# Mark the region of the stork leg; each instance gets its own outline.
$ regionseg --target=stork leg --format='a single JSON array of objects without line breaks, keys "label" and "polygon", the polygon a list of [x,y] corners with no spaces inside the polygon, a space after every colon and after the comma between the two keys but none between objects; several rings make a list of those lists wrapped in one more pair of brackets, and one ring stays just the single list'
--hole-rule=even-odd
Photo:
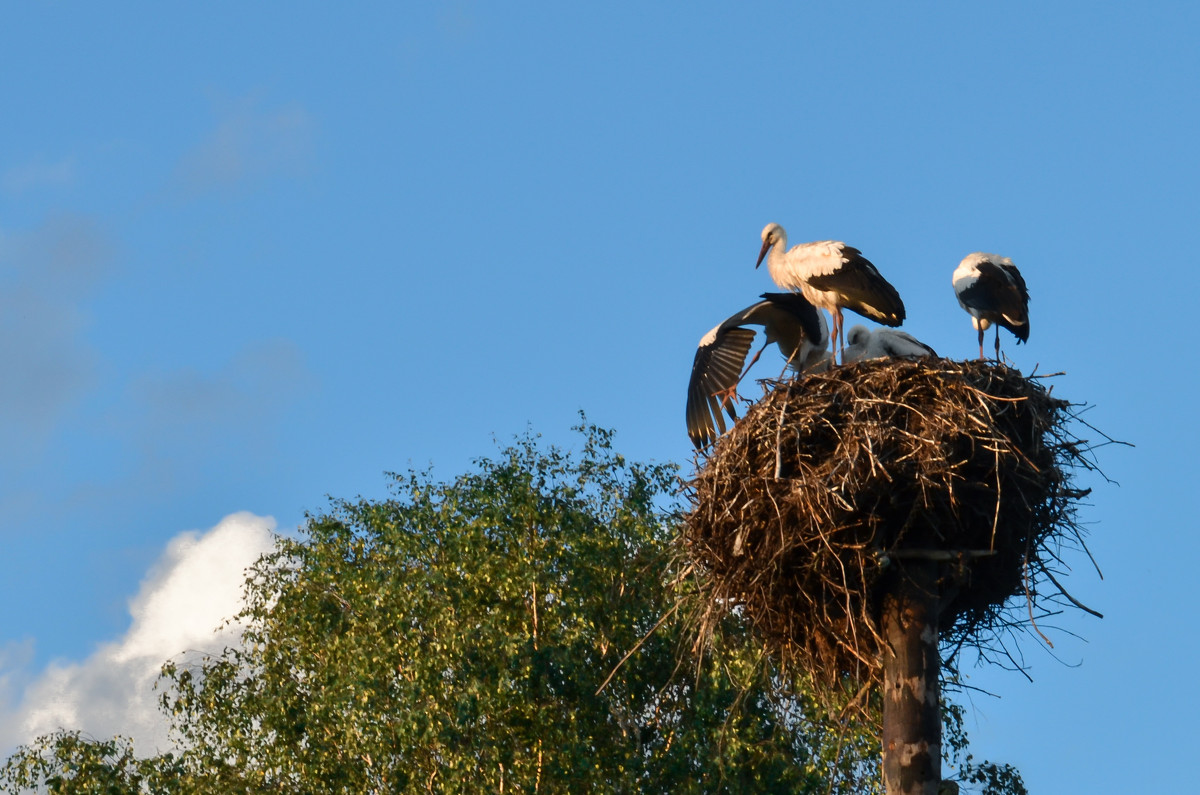
[{"label": "stork leg", "polygon": [[737,398],[737,389],[738,385],[758,359],[769,343],[769,340],[756,352],[749,363],[743,370],[733,385],[726,389],[714,392],[713,396],[719,398],[721,408],[731,405]]},{"label": "stork leg", "polygon": [[732,411],[732,407],[738,397],[737,392],[737,383],[726,389],[720,390],[713,393],[713,397],[718,399],[718,408]]},{"label": "stork leg", "polygon": [[1000,352],[999,329],[1000,327],[997,323],[996,327],[995,342],[995,348],[996,360],[999,365],[1000,362]]},{"label": "stork leg", "polygon": [[844,365],[844,340],[842,337],[842,331],[843,319],[840,306],[835,306],[831,313],[833,329],[832,335],[833,360],[836,365],[838,362],[838,354],[840,354],[841,362]]},{"label": "stork leg", "polygon": [[985,358],[983,350],[983,345],[985,334],[985,329],[979,325],[978,330],[979,356],[979,360],[983,361]]},{"label": "stork leg", "polygon": [[769,343],[769,341],[764,343],[752,358],[750,362],[743,370],[738,379],[738,383],[743,379],[750,369],[759,358]]}]

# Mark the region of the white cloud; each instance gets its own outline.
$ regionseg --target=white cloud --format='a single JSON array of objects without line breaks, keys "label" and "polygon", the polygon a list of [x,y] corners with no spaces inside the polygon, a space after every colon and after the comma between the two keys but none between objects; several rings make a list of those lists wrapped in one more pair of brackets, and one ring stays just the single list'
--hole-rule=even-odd
[{"label": "white cloud", "polygon": [[156,437],[168,435],[175,426],[203,427],[206,433],[215,428],[260,426],[278,409],[285,398],[306,386],[311,378],[301,350],[291,340],[276,338],[249,343],[218,370],[206,373],[190,368],[180,368],[164,373],[148,373],[130,383],[130,398],[149,433]]},{"label": "white cloud", "polygon": [[214,463],[227,473],[231,467],[252,466],[275,455],[275,439],[287,408],[312,386],[314,378],[306,367],[302,351],[291,340],[272,339],[249,343],[218,368],[204,371],[191,367],[147,373],[130,381],[119,417],[127,432],[124,437],[138,445],[147,474],[164,489],[192,482]]},{"label": "white cloud", "polygon": [[195,193],[236,187],[251,180],[274,176],[296,176],[308,171],[313,151],[313,123],[307,111],[296,105],[269,111],[260,111],[252,100],[242,101],[234,111],[224,113],[216,127],[205,139],[182,158],[177,169],[176,180],[188,192]]},{"label": "white cloud", "polygon": [[7,169],[0,179],[0,185],[7,194],[20,195],[27,191],[44,187],[57,187],[69,185],[74,181],[75,173],[74,161],[70,158],[52,162],[39,157],[30,161]]},{"label": "white cloud", "polygon": [[17,233],[0,233],[0,361],[0,449],[20,451],[21,466],[28,460],[28,449],[38,448],[65,412],[80,399],[93,382],[98,357],[84,337],[88,320],[84,307],[109,271],[115,247],[94,219],[87,216],[63,215],[51,217],[35,228]]},{"label": "white cloud", "polygon": [[0,717],[6,713],[2,705],[13,703],[15,697],[28,683],[28,670],[34,655],[34,644],[32,639],[26,639],[22,641],[9,643],[0,649]]},{"label": "white cloud", "polygon": [[133,737],[140,754],[169,748],[166,722],[158,709],[154,685],[164,661],[188,651],[217,650],[236,640],[236,628],[217,629],[240,609],[245,569],[273,546],[274,519],[241,512],[229,515],[206,533],[184,532],[174,538],[143,581],[138,594],[130,602],[131,626],[122,638],[102,645],[83,662],[56,661],[30,678],[7,668],[29,654],[28,648],[14,648],[0,655],[0,696],[16,688],[14,683],[26,680],[22,696],[0,708],[0,753],[7,755],[17,745],[61,728],[77,729],[100,738],[120,734]]}]

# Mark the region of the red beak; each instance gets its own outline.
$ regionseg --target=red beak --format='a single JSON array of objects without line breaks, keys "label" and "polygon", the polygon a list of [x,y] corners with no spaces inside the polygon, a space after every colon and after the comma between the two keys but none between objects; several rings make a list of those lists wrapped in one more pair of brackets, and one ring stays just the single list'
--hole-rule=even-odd
[{"label": "red beak", "polygon": [[761,264],[768,252],[771,247],[771,243],[764,241],[756,262],[755,268],[757,269]]}]

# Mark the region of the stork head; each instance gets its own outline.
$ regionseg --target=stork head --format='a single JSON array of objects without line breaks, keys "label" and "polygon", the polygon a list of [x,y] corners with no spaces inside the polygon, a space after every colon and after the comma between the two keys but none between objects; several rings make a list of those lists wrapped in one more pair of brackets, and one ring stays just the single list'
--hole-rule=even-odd
[{"label": "stork head", "polygon": [[974,252],[963,258],[955,272],[955,277],[978,276],[980,267],[986,265],[996,265],[1006,270],[1015,268],[1014,264],[1010,258],[983,252]]},{"label": "stork head", "polygon": [[762,246],[756,262],[756,268],[758,268],[770,249],[776,244],[785,245],[782,241],[786,241],[786,235],[782,227],[776,223],[769,223],[761,232]]},{"label": "stork head", "polygon": [[852,346],[861,344],[865,345],[871,336],[871,332],[863,325],[856,325],[847,331],[845,339],[847,345]]}]

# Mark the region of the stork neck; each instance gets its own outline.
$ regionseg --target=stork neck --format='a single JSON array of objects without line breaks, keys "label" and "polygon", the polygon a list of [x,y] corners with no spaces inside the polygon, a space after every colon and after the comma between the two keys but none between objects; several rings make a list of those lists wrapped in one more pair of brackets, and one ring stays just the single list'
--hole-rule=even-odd
[{"label": "stork neck", "polygon": [[777,240],[768,253],[767,261],[768,269],[773,279],[779,284],[782,277],[785,266],[788,241],[785,233],[781,229]]},{"label": "stork neck", "polygon": [[778,230],[778,238],[770,253],[772,257],[778,256],[782,257],[787,252],[788,246],[788,239],[785,229],[784,231],[781,226]]}]

